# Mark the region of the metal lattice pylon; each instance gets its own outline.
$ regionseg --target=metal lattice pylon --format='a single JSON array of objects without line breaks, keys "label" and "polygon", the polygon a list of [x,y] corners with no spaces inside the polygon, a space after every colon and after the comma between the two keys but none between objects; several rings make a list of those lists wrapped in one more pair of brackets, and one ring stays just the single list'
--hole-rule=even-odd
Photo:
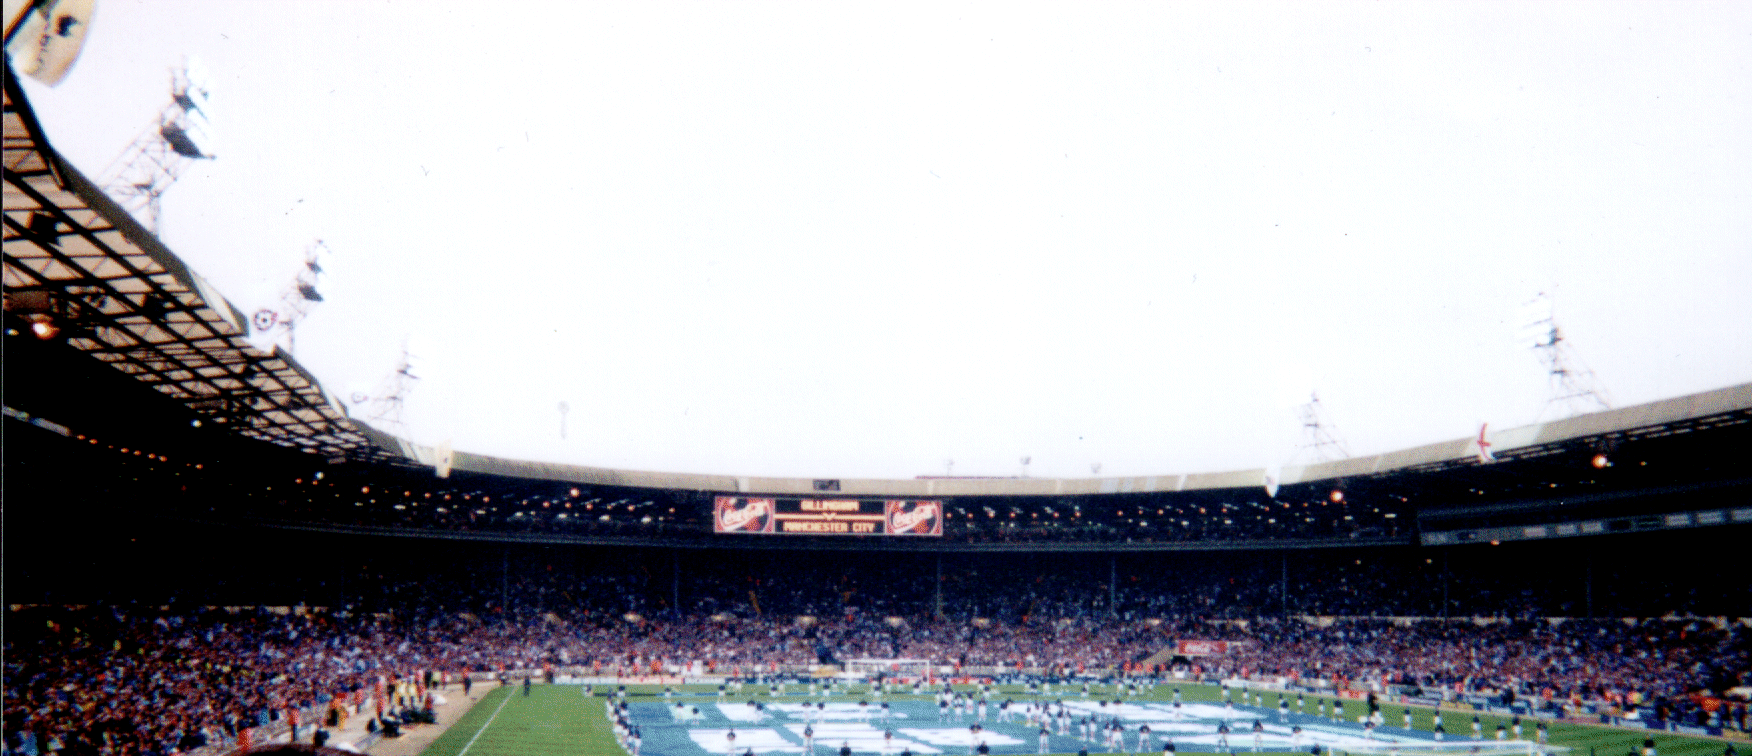
[{"label": "metal lattice pylon", "polygon": [[1348,458],[1350,454],[1343,440],[1339,438],[1316,393],[1310,392],[1310,401],[1297,407],[1297,413],[1303,427],[1304,442],[1298,449],[1293,461],[1301,461],[1305,455],[1312,458],[1308,461],[1317,462]]},{"label": "metal lattice pylon", "polygon": [[1594,373],[1571,348],[1555,318],[1548,295],[1542,292],[1526,305],[1532,320],[1524,326],[1532,340],[1532,347],[1547,372],[1549,391],[1547,401],[1538,416],[1543,420],[1555,409],[1568,417],[1611,408],[1612,404],[1604,388],[1600,386]]},{"label": "metal lattice pylon", "polygon": [[159,230],[161,196],[177,181],[186,166],[193,160],[212,159],[211,92],[204,69],[194,60],[185,60],[184,64],[172,72],[171,98],[154,123],[143,131],[100,176],[98,183],[108,195],[156,234]]},{"label": "metal lattice pylon", "polygon": [[366,419],[375,424],[381,424],[399,432],[405,431],[402,415],[406,398],[420,378],[412,373],[412,354],[404,343],[400,357],[394,370],[371,395],[355,394],[349,397],[355,406],[362,409]]},{"label": "metal lattice pylon", "polygon": [[318,290],[324,271],[324,265],[333,253],[323,240],[317,238],[306,248],[302,266],[283,290],[276,306],[259,308],[251,317],[250,341],[258,348],[271,353],[276,345],[283,343],[288,353],[296,353],[296,326],[324,299]]}]

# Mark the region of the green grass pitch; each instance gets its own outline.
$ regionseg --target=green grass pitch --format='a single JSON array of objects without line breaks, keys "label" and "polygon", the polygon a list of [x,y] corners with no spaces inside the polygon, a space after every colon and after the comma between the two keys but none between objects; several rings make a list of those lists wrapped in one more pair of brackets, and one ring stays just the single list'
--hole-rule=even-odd
[{"label": "green grass pitch", "polygon": [[527,697],[517,685],[496,689],[486,694],[469,712],[422,752],[424,756],[544,756],[549,754],[625,756],[625,751],[615,742],[610,724],[606,718],[603,698],[588,699],[583,697],[579,686],[535,685]]},{"label": "green grass pitch", "polygon": [[[626,756],[614,739],[602,696],[583,698],[579,685],[535,685],[527,698],[518,686],[493,690],[423,752],[422,756],[543,756],[550,753],[574,756]],[[1660,756],[1721,756],[1726,744],[1717,740],[1646,731],[1563,723],[1549,724],[1550,744],[1573,749],[1570,756],[1623,756],[1631,752],[1640,753],[1643,738],[1653,736]],[[1179,687],[1188,701],[1220,701],[1220,687],[1169,682],[1161,685],[1140,700],[1169,700],[1175,687]],[[1444,723],[1451,736],[1469,735],[1473,710],[1466,708],[1444,709]],[[1433,709],[1411,707],[1414,728],[1428,731],[1432,726]],[[660,686],[628,686],[633,700],[658,700]],[[1400,726],[1405,707],[1384,703],[1381,708],[1389,726]],[[1507,725],[1510,718],[1481,713],[1480,719],[1487,738],[1499,723]],[[1352,721],[1364,711],[1363,701],[1346,700],[1346,713]],[[1306,712],[1315,713],[1323,699],[1330,710],[1331,698],[1307,695]],[[716,693],[716,686],[697,685],[677,688],[681,693]],[[1023,696],[1020,686],[1002,686],[999,693],[1019,699]],[[1094,686],[1091,697],[1114,696],[1112,686]],[[1080,695],[1080,688],[1055,688],[1054,697]],[[1265,706],[1276,707],[1276,693],[1265,691]],[[888,700],[918,700],[914,696],[890,694]],[[1533,720],[1523,719],[1527,738],[1532,736]],[[833,700],[858,700],[858,695],[836,696]],[[704,696],[694,700],[716,703],[716,696]],[[802,700],[803,696],[787,695],[778,700]],[[755,685],[746,689],[742,700],[755,692]],[[756,700],[770,700],[761,688]],[[787,690],[798,692],[803,686],[792,684]]]}]

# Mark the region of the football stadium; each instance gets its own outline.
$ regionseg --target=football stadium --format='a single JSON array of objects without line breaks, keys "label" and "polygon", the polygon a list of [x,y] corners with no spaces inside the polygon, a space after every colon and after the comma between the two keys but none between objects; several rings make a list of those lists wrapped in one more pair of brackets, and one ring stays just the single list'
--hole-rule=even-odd
[{"label": "football stadium", "polygon": [[[1320,454],[1264,466],[1101,476],[1007,474],[803,477],[593,464],[479,450],[421,438],[397,418],[412,372],[405,356],[388,393],[354,398],[299,360],[292,327],[321,302],[315,253],[276,307],[240,307],[159,231],[206,217],[175,199],[177,177],[211,160],[205,72],[178,68],[167,109],[106,177],[80,169],[62,153],[32,101],[66,76],[107,8],[87,0],[7,0],[4,123],[4,433],[5,751],[6,755],[318,753],[647,756],[1278,753],[1465,756],[1718,756],[1751,747],[1752,651],[1752,382],[1613,406],[1544,341],[1562,410],[1532,421],[1365,453]],[[1310,449],[1334,445],[1309,413]]]}]

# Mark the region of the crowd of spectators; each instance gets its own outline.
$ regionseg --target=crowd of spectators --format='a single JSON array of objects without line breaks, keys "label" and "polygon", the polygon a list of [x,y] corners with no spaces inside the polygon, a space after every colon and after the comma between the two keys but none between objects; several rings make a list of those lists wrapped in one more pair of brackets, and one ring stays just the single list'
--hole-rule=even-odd
[{"label": "crowd of spectators", "polygon": [[[155,515],[205,521],[254,522],[392,531],[428,531],[704,545],[724,540],[712,530],[714,492],[599,485],[460,472],[438,479],[429,469],[384,463],[319,465],[308,455],[252,444],[158,445],[113,434],[60,436],[24,423],[8,423],[33,441],[30,452],[8,462],[24,490],[43,483],[57,497],[95,502],[142,497],[159,503]],[[1589,452],[1555,454],[1452,474],[1399,474],[1291,485],[1268,493],[1264,486],[1075,496],[975,496],[944,499],[943,542],[966,547],[1014,544],[1118,544],[1172,547],[1213,543],[1273,544],[1408,541],[1422,528],[1482,527],[1580,517],[1618,517],[1718,506],[1726,484],[1744,487],[1745,479],[1715,480],[1729,474],[1713,456],[1686,447],[1687,455],[1664,451],[1634,465],[1594,467]],[[1644,495],[1658,486],[1698,486],[1708,489],[1685,494]]]},{"label": "crowd of spectators", "polygon": [[[158,516],[215,521],[248,521],[345,527],[700,543],[712,541],[713,493],[579,484],[458,472],[449,478],[385,463],[324,467],[304,455],[277,454],[250,446],[232,456],[207,450],[199,455],[118,437],[62,436],[14,422],[34,443],[30,453],[9,462],[25,490],[42,484],[45,495],[99,503],[125,497],[155,500]],[[1058,542],[1178,544],[1207,541],[1363,540],[1406,535],[1411,509],[1401,498],[1357,492],[1352,500],[1329,500],[1324,486],[1284,492],[1276,500],[1260,486],[1229,490],[1065,497],[968,497],[945,502],[944,541],[971,544]]]},{"label": "crowd of spectators", "polygon": [[[226,493],[216,505],[190,508],[191,515],[362,527],[700,542],[713,539],[711,495],[657,490],[582,488],[544,482],[495,480],[475,486],[435,486],[432,481],[374,483],[369,477],[354,481],[300,478],[270,486],[257,481],[209,483]],[[1408,509],[1398,501],[1356,505],[1321,501],[1273,502],[1259,489],[1211,493],[1201,499],[1173,494],[1138,496],[1107,501],[1099,497],[1030,500],[974,499],[949,502],[943,522],[943,539],[961,543],[1186,543],[1217,540],[1242,541],[1354,540],[1401,536]]]},{"label": "crowd of spectators", "polygon": [[[327,580],[304,591],[319,607],[285,611],[118,603],[18,607],[6,616],[5,718],[10,745],[58,743],[64,753],[164,754],[209,743],[233,743],[242,731],[284,717],[284,712],[374,690],[382,681],[445,674],[562,668],[603,675],[644,673],[698,662],[714,672],[752,674],[802,669],[825,658],[914,658],[967,669],[1106,675],[1143,663],[1178,639],[1237,640],[1228,656],[1178,660],[1181,670],[1208,676],[1405,685],[1457,693],[1514,691],[1522,696],[1679,701],[1688,693],[1752,684],[1752,627],[1702,618],[1573,620],[1497,617],[1459,620],[1315,617],[1235,609],[1262,575],[1246,562],[1185,564],[1140,575],[1144,562],[1068,564],[1056,569],[977,560],[947,564],[940,585],[922,557],[821,570],[767,569],[756,556],[701,555],[685,560],[553,559],[555,553],[458,560],[450,570],[394,553],[372,566],[379,571],[339,586]],[[1372,577],[1355,563],[1340,584],[1366,597]]]},{"label": "crowd of spectators", "polygon": [[[850,606],[872,614],[979,616],[1014,622],[1029,617],[1117,616],[1139,618],[1184,614],[1231,619],[1270,615],[1386,616],[1483,616],[1504,618],[1699,615],[1752,616],[1752,579],[1733,573],[1727,552],[1708,553],[1711,542],[1693,533],[1686,542],[1697,550],[1684,572],[1705,577],[1679,580],[1673,570],[1650,570],[1635,560],[1610,560],[1587,568],[1589,543],[1564,547],[1522,545],[1453,551],[1395,548],[1259,553],[1136,554],[1115,556],[974,554],[937,557],[878,553],[834,556],[831,577],[785,568],[799,558],[791,553],[706,552],[678,567],[685,589],[677,603],[746,615],[759,609],[788,614],[833,613]],[[669,586],[666,562],[650,590],[661,597]]]}]

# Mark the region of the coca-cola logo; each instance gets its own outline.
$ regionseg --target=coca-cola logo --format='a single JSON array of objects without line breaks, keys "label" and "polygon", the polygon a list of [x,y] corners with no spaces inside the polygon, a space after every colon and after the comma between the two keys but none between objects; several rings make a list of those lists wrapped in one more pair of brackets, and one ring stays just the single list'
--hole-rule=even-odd
[{"label": "coca-cola logo", "polygon": [[1226,643],[1221,641],[1182,641],[1180,653],[1185,654],[1221,654],[1226,652]]},{"label": "coca-cola logo", "polygon": [[733,498],[726,497],[718,499],[716,510],[718,528],[719,532],[743,531],[762,532],[767,530],[774,508],[771,499],[751,499],[739,501]]},{"label": "coca-cola logo", "polygon": [[889,516],[889,532],[895,534],[929,534],[937,531],[937,522],[941,512],[940,504],[936,502],[891,502]]}]

